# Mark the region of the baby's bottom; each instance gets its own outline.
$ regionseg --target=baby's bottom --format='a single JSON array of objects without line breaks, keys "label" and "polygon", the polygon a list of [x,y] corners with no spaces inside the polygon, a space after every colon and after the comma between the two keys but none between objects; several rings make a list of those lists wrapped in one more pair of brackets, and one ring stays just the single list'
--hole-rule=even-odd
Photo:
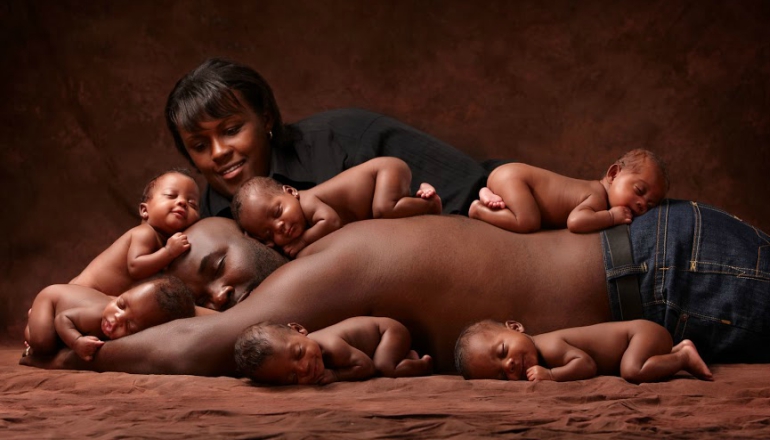
[{"label": "baby's bottom", "polygon": [[478,219],[507,230],[519,233],[528,233],[538,231],[541,227],[541,214],[540,209],[528,184],[517,174],[517,167],[501,166],[491,173],[487,183],[488,187],[482,188],[479,193],[480,200],[472,203],[468,214],[470,218]]}]

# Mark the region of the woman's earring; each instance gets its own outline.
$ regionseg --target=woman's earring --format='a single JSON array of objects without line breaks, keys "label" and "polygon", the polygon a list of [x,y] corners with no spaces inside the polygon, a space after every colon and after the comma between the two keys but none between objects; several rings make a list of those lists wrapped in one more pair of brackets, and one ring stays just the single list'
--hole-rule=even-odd
[{"label": "woman's earring", "polygon": [[273,134],[271,130],[269,131],[268,132],[268,137],[271,141],[273,137]]}]

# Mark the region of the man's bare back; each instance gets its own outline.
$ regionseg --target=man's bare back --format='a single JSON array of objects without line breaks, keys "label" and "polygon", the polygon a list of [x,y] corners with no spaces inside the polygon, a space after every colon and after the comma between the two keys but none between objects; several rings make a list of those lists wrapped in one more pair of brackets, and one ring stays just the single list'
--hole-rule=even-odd
[{"label": "man's bare back", "polygon": [[414,350],[434,356],[436,372],[452,372],[454,340],[465,325],[486,318],[504,320],[511,316],[525,317],[533,333],[606,321],[610,319],[600,240],[597,235],[578,235],[562,230],[529,235],[513,234],[482,222],[456,216],[421,216],[394,220],[370,220],[353,223],[307,247],[297,259],[280,267],[256,288],[244,271],[255,264],[244,249],[253,246],[275,253],[242,235],[233,221],[219,218],[204,219],[185,231],[192,245],[190,251],[171,264],[170,273],[182,278],[197,295],[215,296],[223,291],[228,298],[218,302],[237,305],[222,313],[171,322],[104,345],[93,363],[82,368],[141,373],[165,373],[211,375],[234,374],[233,345],[238,334],[248,326],[262,321],[303,323],[311,332],[354,316],[386,316],[398,320],[412,332]]}]

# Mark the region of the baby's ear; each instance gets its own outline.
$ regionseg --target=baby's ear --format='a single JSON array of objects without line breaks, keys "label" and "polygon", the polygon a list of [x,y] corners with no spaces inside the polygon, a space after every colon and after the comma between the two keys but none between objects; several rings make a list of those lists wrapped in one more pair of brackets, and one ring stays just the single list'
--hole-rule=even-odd
[{"label": "baby's ear", "polygon": [[299,191],[295,188],[291,186],[287,185],[283,185],[282,188],[284,192],[289,194],[296,198],[299,198]]},{"label": "baby's ear", "polygon": [[308,334],[308,331],[301,325],[293,322],[288,324],[289,327],[294,330],[305,336],[309,335]]},{"label": "baby's ear", "polygon": [[615,179],[622,170],[622,166],[618,163],[614,163],[614,164],[610,166],[606,174],[606,177],[610,183]]},{"label": "baby's ear", "polygon": [[145,221],[148,220],[149,216],[147,204],[147,203],[142,202],[144,203],[140,203],[139,208],[139,212],[140,216],[144,222]]},{"label": "baby's ear", "polygon": [[505,322],[505,326],[510,329],[516,331],[523,333],[524,333],[525,330],[523,324],[522,324],[517,321],[511,320],[509,320]]}]

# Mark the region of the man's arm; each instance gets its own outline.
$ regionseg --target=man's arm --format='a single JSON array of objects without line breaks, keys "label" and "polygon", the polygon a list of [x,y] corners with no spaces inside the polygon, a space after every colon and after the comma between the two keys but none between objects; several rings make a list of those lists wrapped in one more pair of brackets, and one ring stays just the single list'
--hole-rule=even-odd
[{"label": "man's arm", "polygon": [[370,313],[364,306],[358,289],[348,285],[351,281],[348,271],[352,263],[337,256],[329,256],[321,252],[291,262],[281,267],[261,284],[250,296],[234,307],[221,313],[176,320],[150,328],[129,336],[105,343],[89,364],[79,362],[65,351],[52,359],[34,357],[21,362],[28,365],[67,369],[89,369],[97,371],[117,371],[144,374],[186,374],[206,376],[235,375],[234,346],[236,338],[247,326],[264,321],[285,322],[303,322],[311,331],[328,326],[351,316],[366,315]]}]

